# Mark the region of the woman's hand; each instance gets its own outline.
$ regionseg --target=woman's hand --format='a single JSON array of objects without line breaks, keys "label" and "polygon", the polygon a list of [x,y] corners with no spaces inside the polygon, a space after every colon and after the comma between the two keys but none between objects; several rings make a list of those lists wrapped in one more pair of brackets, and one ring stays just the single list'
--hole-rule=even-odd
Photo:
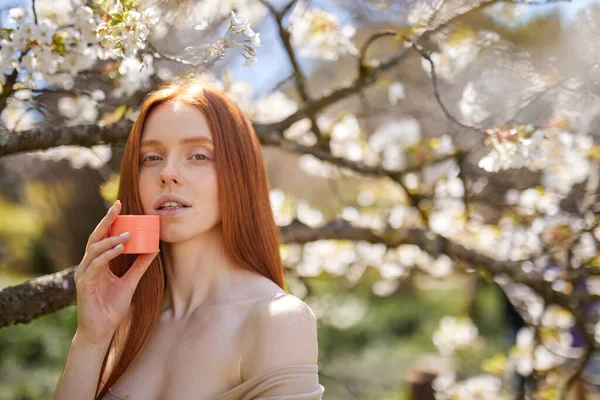
[{"label": "woman's hand", "polygon": [[87,342],[97,345],[108,343],[119,325],[126,315],[136,288],[142,276],[158,253],[140,254],[129,270],[120,278],[113,274],[107,262],[122,253],[124,244],[130,237],[109,236],[109,229],[121,210],[121,203],[117,200],[89,237],[84,257],[74,273],[77,296],[77,314],[78,318],[77,335]]}]

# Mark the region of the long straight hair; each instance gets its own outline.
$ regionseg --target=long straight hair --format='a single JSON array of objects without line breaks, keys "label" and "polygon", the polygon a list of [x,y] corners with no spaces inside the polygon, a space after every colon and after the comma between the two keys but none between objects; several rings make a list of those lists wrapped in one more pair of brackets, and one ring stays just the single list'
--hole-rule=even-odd
[{"label": "long straight hair", "polygon": [[[213,139],[221,216],[222,231],[225,251],[241,268],[256,272],[270,279],[285,290],[284,275],[279,250],[279,232],[274,219],[269,198],[269,186],[262,149],[250,122],[239,108],[224,94],[216,90],[205,87],[199,79],[188,78],[176,80],[157,89],[145,99],[127,140],[121,165],[118,197],[122,203],[121,214],[136,215],[144,214],[140,197],[138,181],[140,142],[145,122],[154,108],[161,104],[174,101],[192,105],[202,111],[208,122]],[[127,315],[114,334],[103,363],[98,382],[96,400],[100,400],[134,362],[140,357],[148,342],[159,315],[166,284],[166,278],[162,257],[157,256],[152,262],[138,284]],[[135,261],[136,255],[122,254],[109,262],[110,269],[117,277],[122,277]],[[107,368],[109,357],[111,368]]]}]

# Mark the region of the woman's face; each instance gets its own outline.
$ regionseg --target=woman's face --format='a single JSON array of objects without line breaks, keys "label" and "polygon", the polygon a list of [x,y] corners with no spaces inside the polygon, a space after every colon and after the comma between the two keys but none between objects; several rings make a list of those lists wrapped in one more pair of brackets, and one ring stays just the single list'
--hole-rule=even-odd
[{"label": "woman's face", "polygon": [[[152,110],[145,123],[141,138],[140,159],[139,187],[144,214],[160,215],[160,239],[166,242],[178,242],[190,239],[211,229],[221,221],[212,136],[206,119],[203,113],[195,107],[184,103],[164,103]],[[189,207],[171,210],[158,210],[161,195],[176,195]]]}]

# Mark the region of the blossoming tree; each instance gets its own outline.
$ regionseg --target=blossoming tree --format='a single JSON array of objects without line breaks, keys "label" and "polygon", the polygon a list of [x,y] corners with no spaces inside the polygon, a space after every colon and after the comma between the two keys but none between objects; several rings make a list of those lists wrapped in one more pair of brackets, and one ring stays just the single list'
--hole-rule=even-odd
[{"label": "blossoming tree", "polygon": [[[348,7],[366,7],[377,14],[401,6],[410,24],[376,30],[359,40],[356,26],[343,23],[332,13],[301,0],[276,5],[268,0],[206,1],[174,9],[168,2],[100,0],[84,2],[74,1],[59,12],[34,1],[32,9],[12,8],[0,32],[0,156],[27,152],[32,157],[70,160],[73,168],[100,167],[112,157],[111,145],[125,142],[140,97],[154,85],[182,72],[203,73],[207,83],[227,92],[250,115],[261,144],[299,155],[298,166],[306,174],[330,180],[386,181],[372,190],[361,190],[354,204],[345,205],[328,220],[324,212],[276,187],[271,192],[272,207],[281,232],[281,255],[290,273],[291,286],[303,292],[303,279],[326,272],[352,284],[359,281],[369,266],[380,274],[371,291],[379,296],[389,296],[420,270],[440,280],[457,273],[483,278],[499,286],[526,323],[500,368],[491,368],[477,376],[461,380],[452,372],[442,374],[433,382],[437,399],[466,398],[476,392],[489,399],[514,396],[502,383],[502,373],[510,364],[529,383],[525,389],[533,394],[559,393],[581,378],[600,343],[597,302],[600,291],[598,240],[599,149],[590,133],[590,125],[600,109],[599,97],[586,87],[599,80],[596,56],[580,62],[585,74],[568,76],[558,67],[539,67],[524,54],[519,54],[499,32],[468,26],[463,20],[478,12],[503,13],[497,0],[397,3],[371,0],[366,6],[349,2]],[[0,327],[26,322],[74,303],[73,265],[63,271],[0,290]],[[220,70],[225,60],[253,67],[262,39],[250,24],[263,18],[273,20],[292,72],[264,96],[253,102],[246,83],[227,80],[209,72]],[[445,118],[441,135],[423,133],[427,116],[411,115],[398,118],[393,108],[410,100],[410,67],[403,83],[393,74],[415,58],[431,89],[437,109]],[[478,328],[467,315],[444,316],[432,339],[442,355],[452,355],[482,339]],[[316,60],[333,68],[352,59],[357,67],[346,83],[315,92],[302,60]],[[170,22],[178,18],[192,19],[194,38],[177,52],[164,45]],[[481,58],[511,63],[511,77],[482,70]],[[368,95],[373,88],[384,89],[388,105],[381,120]],[[383,40],[393,40],[381,57],[369,57]],[[551,98],[548,109],[534,115],[524,112]],[[523,0],[522,8],[556,2]],[[495,100],[514,84],[501,107]],[[349,98],[358,98],[360,107],[345,106]],[[505,174],[510,169],[519,171],[518,180]],[[461,141],[460,132],[470,132],[469,141]],[[484,78],[473,78],[474,70]]]}]

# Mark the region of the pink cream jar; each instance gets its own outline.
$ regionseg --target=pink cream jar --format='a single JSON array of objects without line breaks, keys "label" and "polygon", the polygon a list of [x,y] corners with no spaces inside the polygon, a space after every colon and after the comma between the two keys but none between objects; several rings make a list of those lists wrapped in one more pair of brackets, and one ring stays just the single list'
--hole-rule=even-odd
[{"label": "pink cream jar", "polygon": [[118,215],[113,223],[110,227],[110,236],[115,236],[127,231],[131,233],[131,238],[124,243],[124,247],[123,254],[135,254],[154,253],[159,251],[160,225],[160,215]]}]

